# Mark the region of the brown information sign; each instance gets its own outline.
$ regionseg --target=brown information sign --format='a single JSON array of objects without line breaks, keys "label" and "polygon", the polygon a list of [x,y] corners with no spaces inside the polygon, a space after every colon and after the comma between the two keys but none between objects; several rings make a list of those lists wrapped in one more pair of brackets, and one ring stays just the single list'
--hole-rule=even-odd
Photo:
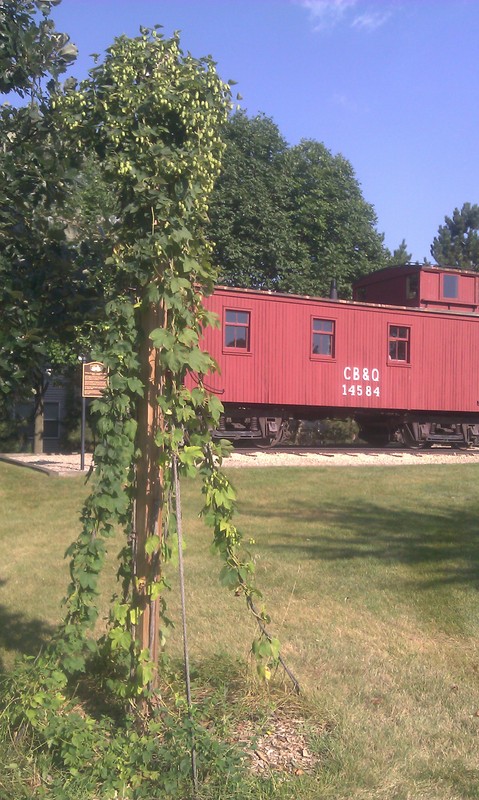
[{"label": "brown information sign", "polygon": [[108,380],[108,372],[106,367],[100,362],[91,362],[83,364],[82,379],[82,397],[91,398],[101,397],[104,390],[106,389]]}]

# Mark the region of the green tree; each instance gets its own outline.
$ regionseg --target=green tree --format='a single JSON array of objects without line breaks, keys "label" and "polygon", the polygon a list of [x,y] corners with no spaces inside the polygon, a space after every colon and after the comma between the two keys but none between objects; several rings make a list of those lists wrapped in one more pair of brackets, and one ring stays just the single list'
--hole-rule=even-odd
[{"label": "green tree", "polygon": [[0,93],[5,94],[13,92],[32,101],[40,99],[42,93],[43,79],[48,78],[57,80],[59,76],[76,58],[77,47],[71,43],[68,35],[56,31],[54,23],[49,17],[52,7],[59,5],[62,0],[2,0],[0,7]]},{"label": "green tree", "polygon": [[222,172],[216,183],[210,210],[210,235],[214,243],[214,259],[222,282],[230,285],[315,294],[328,294],[331,281],[335,277],[342,297],[349,295],[352,281],[360,275],[384,265],[387,254],[375,228],[376,218],[372,206],[365,202],[351,166],[342,156],[333,156],[323,144],[307,140],[289,148],[273,120],[263,116],[250,118],[242,111],[232,116],[226,126],[224,134],[227,146]]},{"label": "green tree", "polygon": [[289,212],[297,242],[307,251],[308,257],[307,269],[301,282],[301,291],[312,294],[328,294],[332,279],[336,280],[339,296],[350,297],[352,282],[361,276],[385,265],[386,253],[383,244],[383,237],[376,230],[376,217],[373,207],[364,200],[351,164],[341,155],[334,156],[323,144],[310,140],[305,140],[289,150],[287,156],[287,168],[291,185]]},{"label": "green tree", "polygon": [[409,264],[411,262],[412,256],[408,251],[407,246],[405,239],[403,239],[397,248],[393,252],[389,254],[388,263],[392,266],[396,266]]},{"label": "green tree", "polygon": [[242,110],[233,115],[224,128],[223,137],[227,145],[221,173],[216,182],[210,205],[210,235],[214,243],[213,258],[218,270],[220,282],[229,285],[275,290],[291,288],[297,281],[305,254],[299,252],[288,209],[288,177],[285,167],[287,144],[275,123],[270,118],[260,115],[250,119]]},{"label": "green tree", "polygon": [[67,35],[58,33],[48,16],[53,2],[28,2],[24,0],[6,0],[0,7],[0,91],[5,94],[16,93],[26,104],[15,107],[5,104],[0,108],[0,134],[2,145],[0,152],[0,281],[2,285],[0,313],[0,403],[8,404],[15,394],[34,394],[36,427],[35,448],[42,450],[41,426],[47,369],[56,366],[55,360],[62,351],[61,342],[73,341],[66,309],[71,298],[71,261],[66,244],[61,208],[67,193],[67,157],[55,127],[51,104],[51,92],[58,84],[58,77],[74,59],[76,52]]},{"label": "green tree", "polygon": [[464,203],[461,209],[455,208],[452,217],[445,216],[445,224],[440,227],[431,247],[431,254],[438,265],[477,271],[479,267],[479,204]]}]

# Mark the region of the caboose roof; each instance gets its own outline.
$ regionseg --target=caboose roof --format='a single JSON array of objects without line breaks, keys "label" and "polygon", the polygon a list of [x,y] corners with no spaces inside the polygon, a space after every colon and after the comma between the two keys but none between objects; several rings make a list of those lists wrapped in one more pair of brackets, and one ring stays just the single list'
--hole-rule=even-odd
[{"label": "caboose roof", "polygon": [[[466,316],[478,319],[478,314],[468,310],[452,309],[446,312],[444,308],[430,308],[409,306],[386,303],[378,303],[359,300],[345,299],[334,299],[313,295],[305,295],[249,288],[232,287],[223,285],[216,285],[214,294],[222,292],[235,296],[266,298],[273,298],[285,302],[306,302],[328,304],[332,306],[349,306],[369,308],[381,308],[395,310],[403,309],[409,313],[415,313],[433,315],[444,315],[451,316],[456,315],[462,317]],[[415,265],[417,270],[425,267]],[[400,269],[394,267],[384,269]],[[478,273],[467,273],[476,275]],[[431,269],[441,269],[433,267]]]},{"label": "caboose roof", "polygon": [[402,276],[424,272],[445,273],[453,273],[458,275],[477,276],[478,273],[471,270],[464,270],[451,266],[440,266],[432,264],[425,264],[409,263],[411,264],[389,266],[369,273],[356,280],[353,284],[353,288],[367,284],[372,281],[383,280],[388,280],[393,277]]},{"label": "caboose roof", "polygon": [[410,307],[439,308],[449,312],[455,311],[479,313],[479,274],[472,271],[434,265],[433,264],[415,264],[387,267],[363,276],[353,283],[353,299],[369,302],[390,304]]}]

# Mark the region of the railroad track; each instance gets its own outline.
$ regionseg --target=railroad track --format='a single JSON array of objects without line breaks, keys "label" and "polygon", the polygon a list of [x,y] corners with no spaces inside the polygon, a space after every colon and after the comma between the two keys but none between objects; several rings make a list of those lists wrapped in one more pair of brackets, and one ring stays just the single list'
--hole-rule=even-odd
[{"label": "railroad track", "polygon": [[277,446],[272,448],[264,447],[247,447],[235,446],[233,451],[247,455],[260,452],[297,455],[310,454],[329,455],[346,454],[351,456],[366,455],[376,456],[389,455],[400,457],[407,454],[420,456],[433,455],[462,455],[479,456],[479,447],[465,448],[454,448],[446,446],[436,446],[429,448],[386,447],[382,448],[375,447],[347,446]]},{"label": "railroad track", "polygon": [[237,466],[324,466],[353,465],[360,466],[414,464],[448,464],[479,463],[479,448],[464,449],[464,450],[445,447],[436,447],[425,449],[410,449],[403,447],[390,447],[380,448],[351,446],[347,447],[309,447],[284,446],[272,448],[235,447],[232,452],[232,457],[226,461],[224,465]]},{"label": "railroad track", "polygon": [[297,447],[275,447],[272,452],[290,453],[297,455],[304,453],[314,453],[333,456],[337,454],[346,454],[353,457],[361,455],[379,456],[388,455],[397,457],[401,457],[407,454],[412,455],[424,456],[429,455],[448,455],[452,456],[462,455],[479,456],[479,448],[461,448],[441,447],[437,446],[433,448],[415,448],[399,447],[395,448],[387,447],[382,448],[374,447]]}]

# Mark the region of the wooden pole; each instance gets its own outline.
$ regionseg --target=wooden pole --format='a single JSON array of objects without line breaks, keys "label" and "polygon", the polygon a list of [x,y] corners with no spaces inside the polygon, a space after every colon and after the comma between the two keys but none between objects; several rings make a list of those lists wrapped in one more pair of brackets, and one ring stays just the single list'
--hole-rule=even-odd
[{"label": "wooden pole", "polygon": [[164,326],[164,311],[158,303],[147,307],[141,311],[141,321],[142,341],[140,349],[142,380],[145,387],[144,396],[140,401],[138,407],[138,443],[141,454],[137,467],[135,512],[136,558],[135,570],[136,584],[134,589],[138,606],[142,612],[136,630],[136,638],[141,650],[148,648],[151,660],[155,666],[155,673],[149,688],[156,688],[158,677],[157,669],[159,653],[159,599],[152,600],[148,592],[148,587],[160,578],[160,559],[158,551],[149,556],[145,550],[147,539],[152,536],[157,536],[161,545],[162,531],[163,474],[158,465],[159,450],[155,442],[155,434],[163,428],[163,420],[157,400],[162,388],[162,376],[155,349],[149,337],[152,330]]}]

